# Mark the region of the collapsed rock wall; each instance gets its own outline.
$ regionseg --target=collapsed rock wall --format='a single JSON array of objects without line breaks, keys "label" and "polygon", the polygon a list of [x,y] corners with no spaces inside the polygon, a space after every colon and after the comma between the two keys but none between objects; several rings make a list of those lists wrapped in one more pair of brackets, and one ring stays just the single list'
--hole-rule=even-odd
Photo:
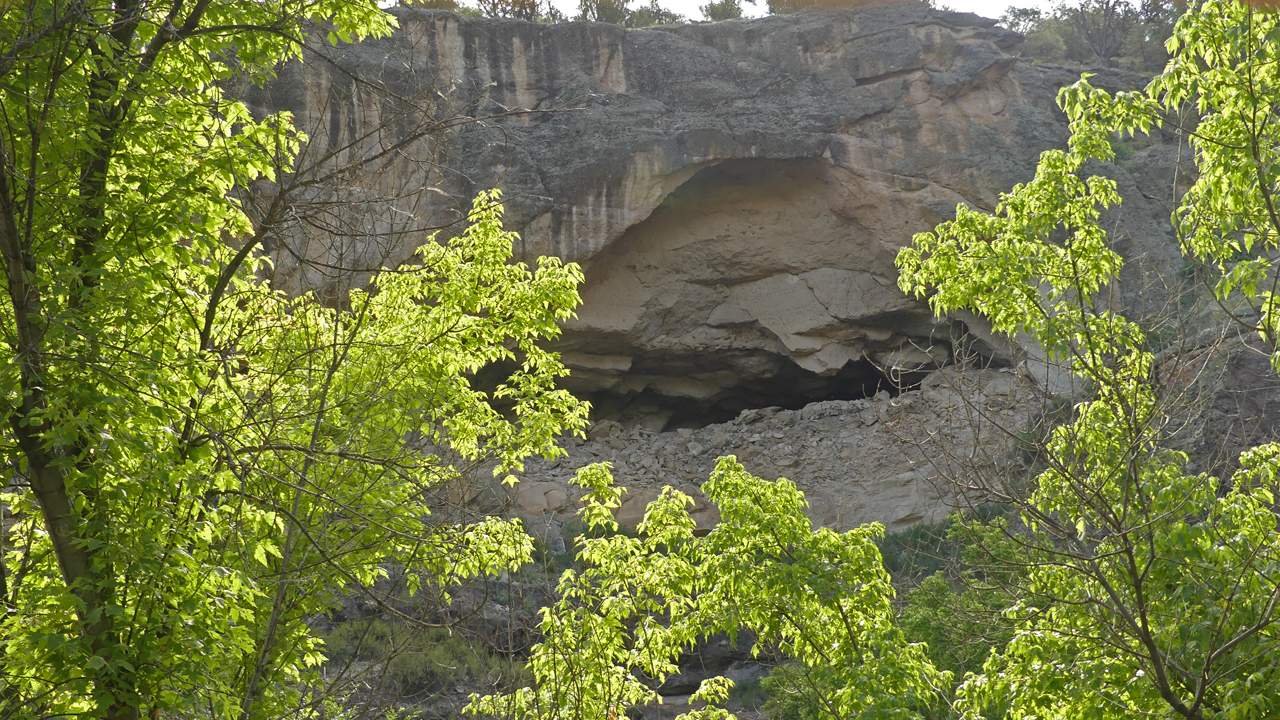
[{"label": "collapsed rock wall", "polygon": [[603,421],[594,426],[588,439],[568,442],[568,455],[552,462],[530,460],[513,494],[512,511],[525,518],[536,534],[553,538],[578,509],[581,491],[569,482],[577,469],[593,462],[611,462],[617,483],[629,490],[617,515],[620,524],[634,528],[663,487],[672,486],[689,494],[697,503],[691,510],[700,528],[709,529],[719,521],[718,512],[699,490],[721,456],[734,455],[752,473],[771,480],[782,475],[795,482],[809,500],[808,514],[815,525],[843,530],[877,521],[893,532],[919,522],[941,522],[958,500],[954,488],[973,473],[1002,473],[1014,462],[1014,438],[998,431],[1000,427],[1022,427],[1037,404],[1038,392],[1025,378],[1009,370],[967,371],[949,368],[930,374],[918,389],[891,398],[886,391],[865,400],[815,402],[797,411],[769,408],[746,410],[731,422],[656,434],[638,425],[629,430],[617,422]]}]

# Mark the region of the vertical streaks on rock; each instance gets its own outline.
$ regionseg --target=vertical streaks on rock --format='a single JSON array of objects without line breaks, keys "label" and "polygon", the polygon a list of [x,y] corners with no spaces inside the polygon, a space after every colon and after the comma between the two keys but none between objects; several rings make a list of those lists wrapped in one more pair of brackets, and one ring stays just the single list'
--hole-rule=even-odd
[{"label": "vertical streaks on rock", "polygon": [[[263,110],[292,109],[317,148],[340,148],[353,157],[386,147],[422,123],[463,115],[481,119],[407,145],[373,171],[350,179],[332,198],[356,201],[317,222],[298,223],[275,258],[280,287],[298,291],[342,284],[326,267],[354,258],[370,268],[403,262],[435,227],[452,233],[475,191],[494,186],[504,189],[508,225],[521,233],[519,256],[553,255],[585,265],[584,304],[557,345],[575,371],[572,388],[592,395],[601,416],[651,428],[722,420],[757,402],[849,401],[887,389],[899,393],[950,362],[960,343],[998,365],[1016,362],[1018,349],[986,340],[976,318],[934,319],[924,304],[904,297],[896,289],[893,256],[912,236],[951,216],[958,202],[992,209],[1001,192],[1031,176],[1040,151],[1066,143],[1065,125],[1053,102],[1057,88],[1078,78],[1078,72],[1021,63],[1011,51],[1021,39],[984,18],[905,2],[853,9],[640,30],[591,23],[545,24],[472,18],[414,8],[394,8],[401,28],[394,37],[333,49],[340,69],[320,63],[286,69],[277,83],[252,97]],[[1167,224],[1144,211],[1116,217],[1117,246],[1155,266],[1172,261]],[[1140,188],[1121,167],[1107,167],[1135,208],[1146,208]],[[1141,86],[1143,77],[1102,70],[1094,82],[1112,88]],[[347,71],[373,84],[353,84]]]}]

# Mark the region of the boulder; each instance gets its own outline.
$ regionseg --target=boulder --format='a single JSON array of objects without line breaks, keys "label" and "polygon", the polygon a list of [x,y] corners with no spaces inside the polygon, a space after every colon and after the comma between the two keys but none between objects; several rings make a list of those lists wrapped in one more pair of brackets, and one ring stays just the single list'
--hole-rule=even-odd
[{"label": "boulder", "polygon": [[517,484],[514,490],[514,501],[517,512],[530,516],[538,516],[557,511],[565,507],[568,500],[568,495],[563,485],[552,482],[535,482],[526,480]]}]

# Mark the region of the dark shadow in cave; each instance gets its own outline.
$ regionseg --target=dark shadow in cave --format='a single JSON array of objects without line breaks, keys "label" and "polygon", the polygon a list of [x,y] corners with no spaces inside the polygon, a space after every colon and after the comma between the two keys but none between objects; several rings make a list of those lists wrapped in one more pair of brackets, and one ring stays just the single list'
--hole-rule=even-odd
[{"label": "dark shadow in cave", "polygon": [[849,401],[872,397],[883,390],[893,396],[918,386],[927,373],[906,373],[892,378],[866,359],[848,363],[834,375],[824,376],[805,369],[786,361],[772,377],[743,378],[739,384],[704,399],[666,395],[647,388],[641,392],[623,395],[607,391],[597,391],[586,396],[593,406],[592,420],[614,420],[629,426],[639,424],[656,431],[700,427],[734,420],[743,410],[775,407],[796,411],[812,403],[833,400]]}]

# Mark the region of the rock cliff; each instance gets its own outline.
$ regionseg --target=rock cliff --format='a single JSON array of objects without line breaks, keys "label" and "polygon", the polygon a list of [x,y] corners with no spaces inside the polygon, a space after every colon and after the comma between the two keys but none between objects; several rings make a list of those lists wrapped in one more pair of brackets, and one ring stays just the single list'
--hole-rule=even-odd
[{"label": "rock cliff", "polygon": [[[618,422],[573,456],[614,459],[642,484],[701,476],[715,453],[756,449],[760,474],[792,474],[806,490],[842,498],[822,521],[842,525],[877,518],[899,523],[938,516],[941,499],[929,489],[935,473],[876,417],[899,405],[923,408],[942,426],[935,404],[973,407],[959,388],[949,401],[917,386],[930,373],[964,359],[992,368],[1035,368],[1034,350],[994,342],[974,317],[937,320],[896,288],[893,257],[912,236],[951,216],[957,202],[992,209],[1001,192],[1030,177],[1040,151],[1065,144],[1066,127],[1053,102],[1058,88],[1077,79],[1080,70],[1026,64],[1012,53],[1022,38],[984,18],[902,2],[839,12],[807,12],[752,20],[634,30],[586,22],[555,25],[476,19],[423,10],[395,9],[400,29],[390,38],[323,49],[330,60],[292,64],[267,89],[245,91],[260,110],[290,109],[311,138],[303,159],[380,158],[322,197],[355,202],[294,222],[275,250],[278,283],[293,290],[324,289],[336,281],[329,268],[361,263],[371,268],[404,262],[432,230],[454,231],[476,190],[500,186],[523,259],[549,254],[583,264],[583,305],[557,346],[574,372],[571,387],[593,399],[598,420]],[[1168,227],[1173,149],[1156,139],[1121,164],[1100,169],[1118,179],[1125,205],[1110,217],[1113,240],[1130,259],[1127,299],[1171,276],[1180,261]],[[566,488],[530,484],[519,499],[527,514],[557,513]],[[762,428],[786,418],[787,430],[747,431],[744,413],[772,407]],[[1111,88],[1141,86],[1143,77],[1102,70],[1095,83]],[[559,469],[534,465],[530,480],[562,480]],[[876,482],[887,483],[884,503],[861,502]],[[982,445],[971,438],[952,440],[958,450]]]},{"label": "rock cliff", "polygon": [[[919,373],[947,365],[961,348],[1005,365],[1016,358],[981,341],[981,328],[959,321],[936,322],[921,303],[903,297],[894,284],[893,255],[913,235],[948,217],[959,201],[991,209],[1002,191],[1029,177],[1040,151],[1065,143],[1066,131],[1052,98],[1079,71],[1029,65],[1010,54],[1021,38],[986,19],[903,2],[843,12],[816,12],[741,21],[638,30],[588,23],[552,25],[461,18],[443,13],[398,8],[399,32],[391,38],[332,49],[336,62],[296,64],[253,102],[265,108],[291,110],[312,136],[309,153],[345,155],[394,149],[376,172],[352,182],[354,197],[378,198],[324,225],[299,223],[276,259],[283,283],[295,289],[333,282],[323,269],[355,254],[373,266],[405,261],[431,228],[454,228],[475,190],[500,186],[525,259],[548,253],[585,266],[584,305],[558,347],[575,371],[572,388],[591,395],[601,416],[656,428],[730,420],[746,408],[862,397],[920,379]],[[1167,222],[1169,188],[1145,188],[1116,166],[1127,201],[1116,219],[1116,243],[1154,268],[1177,261]],[[423,116],[446,125],[456,117],[487,118],[396,146]],[[364,244],[330,240],[338,225],[371,229]],[[1137,87],[1142,78],[1109,71],[1102,85]],[[1134,160],[1161,163],[1158,146]]]}]

